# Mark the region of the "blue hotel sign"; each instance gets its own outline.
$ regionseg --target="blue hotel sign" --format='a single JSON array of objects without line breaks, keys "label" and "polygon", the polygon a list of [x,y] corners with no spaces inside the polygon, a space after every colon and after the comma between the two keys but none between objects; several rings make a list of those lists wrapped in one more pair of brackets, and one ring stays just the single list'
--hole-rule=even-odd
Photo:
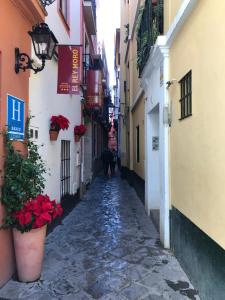
[{"label": "blue hotel sign", "polygon": [[25,110],[25,105],[24,101],[14,96],[8,94],[7,97],[7,121],[9,138],[13,140],[24,140],[24,130]]}]

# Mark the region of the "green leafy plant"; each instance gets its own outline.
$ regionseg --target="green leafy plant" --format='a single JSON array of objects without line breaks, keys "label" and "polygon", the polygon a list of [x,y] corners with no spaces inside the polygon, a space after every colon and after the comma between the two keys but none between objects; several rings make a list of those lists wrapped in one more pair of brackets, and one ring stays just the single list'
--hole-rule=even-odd
[{"label": "green leafy plant", "polygon": [[143,13],[144,11],[144,7],[143,5],[139,7],[136,20],[136,36],[137,36],[140,29],[141,22]]},{"label": "green leafy plant", "polygon": [[[144,6],[142,6],[139,8],[136,20],[136,30],[137,50],[137,68],[140,69],[148,56],[150,50],[152,45],[154,45],[156,41],[158,36],[162,33],[163,27],[162,29],[163,21],[163,0],[158,0],[156,5],[152,6],[151,15],[147,19],[145,11],[148,7],[149,3],[146,1]],[[147,27],[146,24],[150,24]]]},{"label": "green leafy plant", "polygon": [[139,42],[140,42],[141,46],[139,48],[138,46],[137,55],[137,66],[140,67],[142,63],[142,60],[145,55],[146,51],[148,47],[149,37],[149,32],[146,30],[141,37]]},{"label": "green leafy plant", "polygon": [[7,228],[13,225],[12,211],[13,212],[17,211],[23,208],[24,204],[31,199],[42,193],[45,186],[45,180],[44,175],[46,171],[45,165],[41,157],[38,152],[38,146],[30,139],[29,132],[29,126],[31,117],[29,117],[26,123],[25,138],[24,144],[27,150],[27,154],[23,154],[19,151],[15,149],[13,143],[9,138],[7,133],[4,133],[5,147],[6,152],[4,170],[4,174],[2,192],[2,202],[6,209],[6,217],[4,220],[3,228]]}]

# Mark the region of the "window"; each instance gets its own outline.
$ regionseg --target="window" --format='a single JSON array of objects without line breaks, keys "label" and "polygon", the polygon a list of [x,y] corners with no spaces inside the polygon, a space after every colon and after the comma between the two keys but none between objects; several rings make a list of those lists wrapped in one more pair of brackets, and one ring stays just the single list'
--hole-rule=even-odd
[{"label": "window", "polygon": [[137,126],[136,129],[136,158],[138,164],[140,161],[140,133],[139,126]]},{"label": "window", "polygon": [[70,194],[70,141],[68,141],[62,140],[61,143],[61,177],[61,197],[67,194]]},{"label": "window", "polygon": [[180,120],[181,120],[192,115],[192,71],[190,71],[180,80],[181,96],[180,102],[181,106],[181,115]]},{"label": "window", "polygon": [[69,28],[69,5],[68,0],[59,0],[59,10],[64,20],[64,21]]}]

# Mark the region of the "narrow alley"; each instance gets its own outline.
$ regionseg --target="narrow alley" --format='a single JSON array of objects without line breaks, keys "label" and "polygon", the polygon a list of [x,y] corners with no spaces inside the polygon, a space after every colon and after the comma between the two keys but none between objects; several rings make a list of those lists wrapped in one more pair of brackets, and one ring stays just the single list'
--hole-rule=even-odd
[{"label": "narrow alley", "polygon": [[170,251],[164,250],[160,245],[158,234],[150,219],[146,214],[143,205],[137,196],[133,188],[128,185],[127,181],[122,181],[118,175],[108,179],[101,176],[96,178],[82,200],[54,231],[48,235],[46,242],[45,257],[41,279],[33,283],[20,283],[12,278],[0,291],[0,299],[19,299],[46,300],[50,299],[75,300],[95,299],[114,300],[133,300],[137,299],[154,300],[170,299],[175,300],[187,299],[195,300],[199,299],[197,292],[192,286],[179,264]]}]

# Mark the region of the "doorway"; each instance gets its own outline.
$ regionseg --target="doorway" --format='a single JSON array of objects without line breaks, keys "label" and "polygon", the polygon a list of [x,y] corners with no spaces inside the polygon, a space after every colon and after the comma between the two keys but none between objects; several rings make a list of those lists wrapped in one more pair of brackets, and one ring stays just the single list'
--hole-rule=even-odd
[{"label": "doorway", "polygon": [[148,158],[147,173],[148,179],[147,202],[148,212],[151,216],[158,230],[159,230],[160,210],[160,145],[160,137],[159,114],[159,104],[157,104],[150,112],[148,115],[148,153]]}]

